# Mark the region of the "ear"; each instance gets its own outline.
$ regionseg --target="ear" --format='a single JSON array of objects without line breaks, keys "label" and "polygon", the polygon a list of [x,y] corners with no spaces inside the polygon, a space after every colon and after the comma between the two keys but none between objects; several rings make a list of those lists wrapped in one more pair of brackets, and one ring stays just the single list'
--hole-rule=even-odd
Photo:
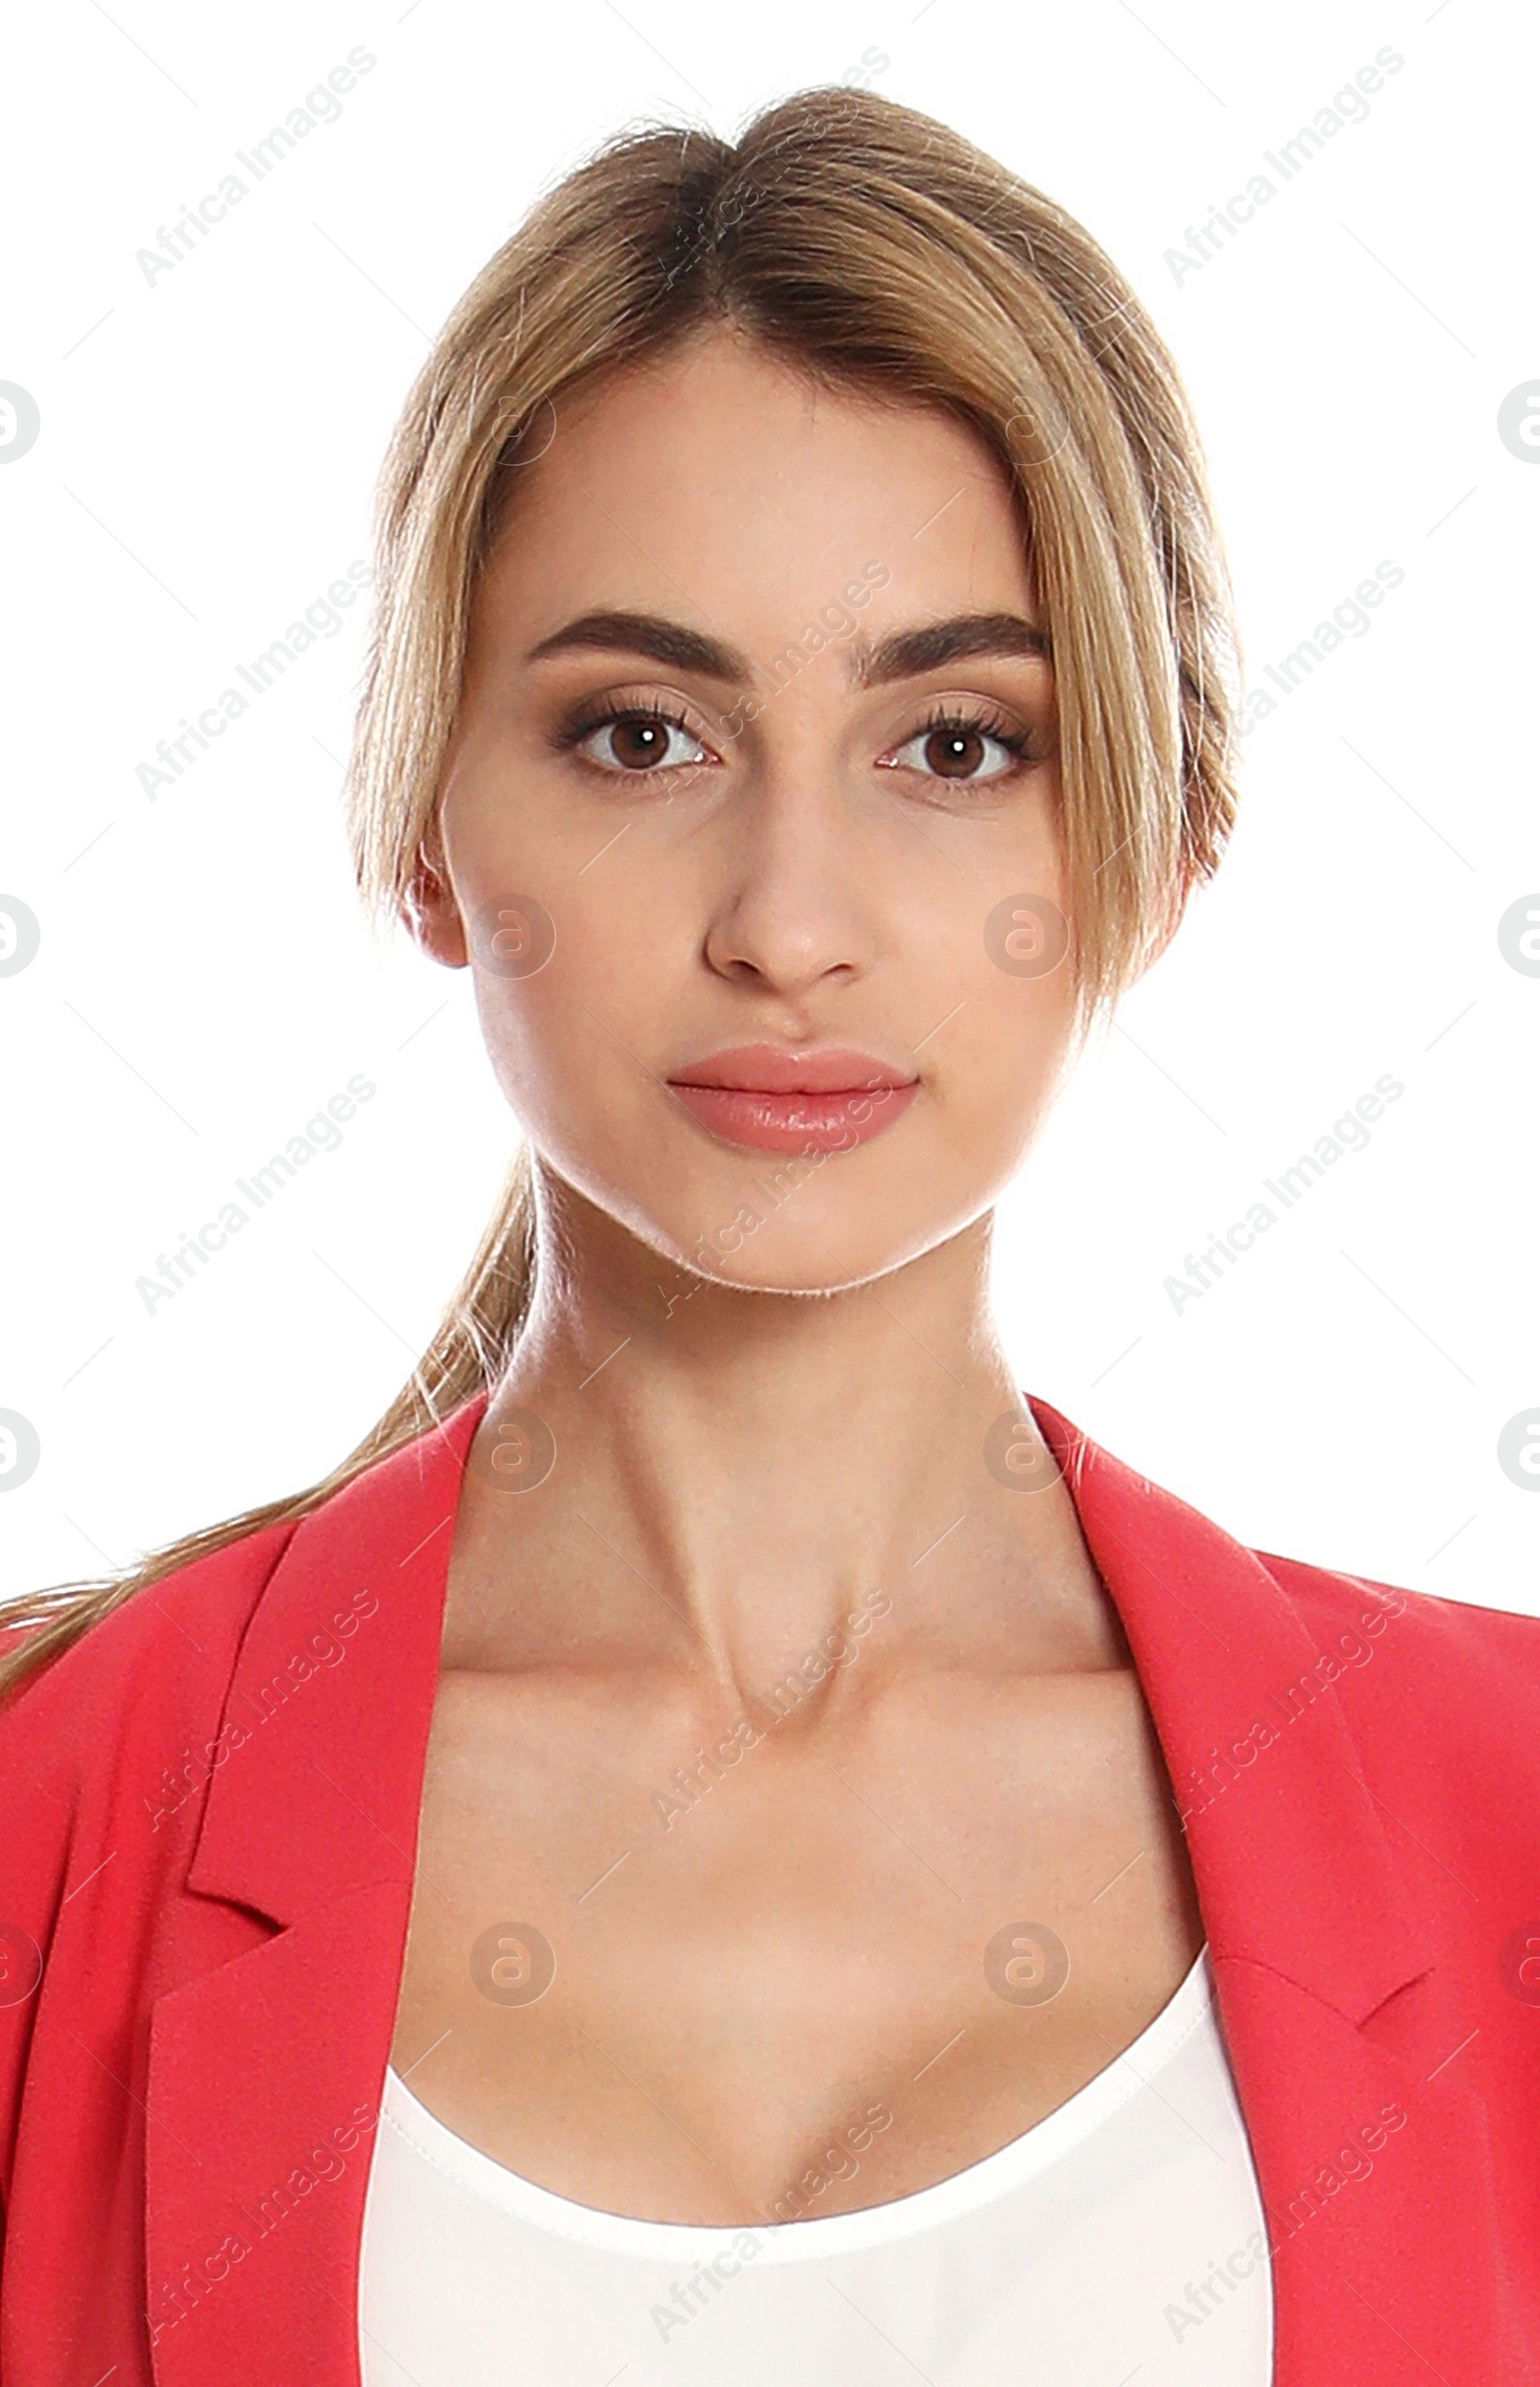
[{"label": "ear", "polygon": [[421,950],[449,968],[467,967],[469,957],[465,931],[434,824],[420,846],[399,913]]}]

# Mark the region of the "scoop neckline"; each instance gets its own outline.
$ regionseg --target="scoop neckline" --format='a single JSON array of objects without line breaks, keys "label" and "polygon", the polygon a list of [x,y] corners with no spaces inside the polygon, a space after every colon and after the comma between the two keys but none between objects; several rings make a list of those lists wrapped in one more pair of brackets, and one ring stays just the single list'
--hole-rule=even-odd
[{"label": "scoop neckline", "polygon": [[1145,2086],[1151,2071],[1165,2066],[1214,2010],[1213,1972],[1206,1941],[1174,1993],[1135,2040],[1051,2114],[991,2153],[919,2191],[851,2211],[792,2222],[695,2223],[646,2219],[589,2206],[542,2186],[506,2167],[452,2131],[424,2106],[394,2067],[387,2066],[381,2119],[416,2155],[477,2202],[555,2237],[622,2255],[670,2262],[753,2238],[761,2261],[811,2259],[852,2252],[901,2239],[972,2212],[1036,2177],[1102,2126]]}]

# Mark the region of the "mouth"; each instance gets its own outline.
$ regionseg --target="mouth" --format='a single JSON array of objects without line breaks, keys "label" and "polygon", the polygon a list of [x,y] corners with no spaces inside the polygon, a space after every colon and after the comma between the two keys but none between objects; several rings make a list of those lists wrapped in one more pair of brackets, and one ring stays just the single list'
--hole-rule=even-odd
[{"label": "mouth", "polygon": [[718,1052],[673,1074],[667,1082],[684,1106],[710,1133],[742,1146],[781,1151],[843,1150],[870,1141],[901,1116],[919,1089],[917,1076],[849,1048],[825,1048],[798,1054],[768,1046],[748,1046]]}]

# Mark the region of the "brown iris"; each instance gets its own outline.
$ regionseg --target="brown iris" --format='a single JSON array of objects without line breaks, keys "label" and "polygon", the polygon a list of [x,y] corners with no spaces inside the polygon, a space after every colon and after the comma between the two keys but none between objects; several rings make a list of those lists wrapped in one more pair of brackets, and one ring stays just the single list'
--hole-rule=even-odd
[{"label": "brown iris", "polygon": [[669,726],[662,721],[647,718],[630,718],[613,722],[608,732],[610,751],[615,761],[628,766],[644,767],[655,764],[668,749]]},{"label": "brown iris", "polygon": [[983,761],[985,741],[979,732],[958,729],[937,729],[928,735],[924,750],[927,765],[941,777],[964,779],[973,775]]}]

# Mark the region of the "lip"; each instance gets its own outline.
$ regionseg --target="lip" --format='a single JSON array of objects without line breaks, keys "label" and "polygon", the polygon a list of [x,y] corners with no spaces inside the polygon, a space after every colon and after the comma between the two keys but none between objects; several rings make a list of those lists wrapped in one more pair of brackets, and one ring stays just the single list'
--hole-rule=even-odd
[{"label": "lip", "polygon": [[784,1094],[822,1094],[899,1087],[915,1082],[913,1071],[889,1067],[871,1055],[849,1047],[816,1047],[798,1052],[765,1044],[726,1048],[675,1071],[669,1082],[675,1085]]},{"label": "lip", "polygon": [[918,1091],[918,1078],[867,1053],[839,1046],[791,1052],[766,1044],[724,1049],[674,1072],[668,1082],[684,1106],[711,1134],[751,1148],[789,1151],[848,1149],[870,1141],[900,1116]]}]

